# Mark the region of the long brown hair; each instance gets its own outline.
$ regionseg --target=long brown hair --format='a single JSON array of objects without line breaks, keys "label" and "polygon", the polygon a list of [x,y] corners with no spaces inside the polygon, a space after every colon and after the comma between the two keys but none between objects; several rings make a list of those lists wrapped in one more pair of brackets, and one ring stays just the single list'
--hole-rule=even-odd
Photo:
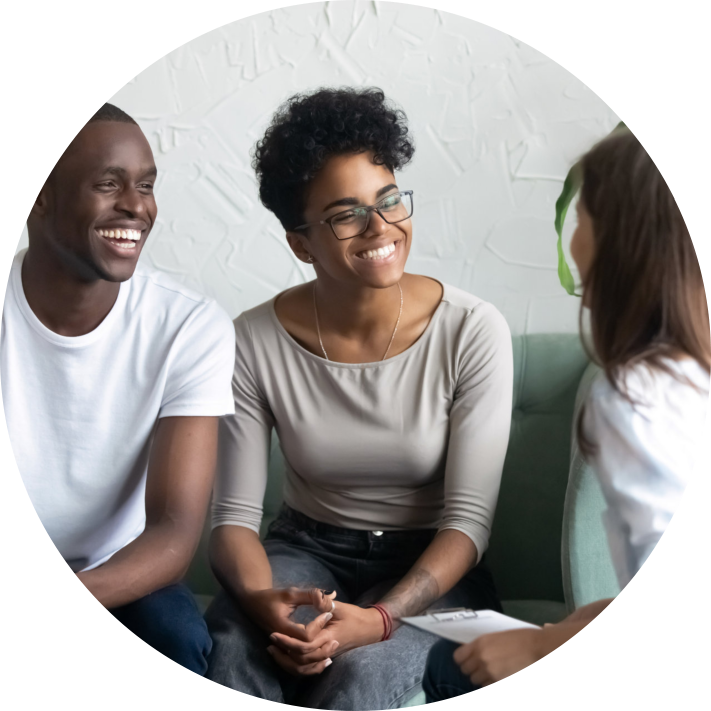
[{"label": "long brown hair", "polygon": [[[596,253],[584,283],[585,303],[590,309],[592,357],[602,367],[609,382],[619,392],[631,400],[624,387],[624,374],[629,367],[642,363],[676,376],[668,361],[689,355],[707,371],[711,373],[711,342],[708,307],[700,268],[688,230],[672,194],[653,161],[637,139],[627,128],[621,128],[597,145],[581,159],[582,182],[581,200],[592,219]],[[577,424],[580,446],[583,453],[591,453],[595,447],[582,436],[582,412]]]}]

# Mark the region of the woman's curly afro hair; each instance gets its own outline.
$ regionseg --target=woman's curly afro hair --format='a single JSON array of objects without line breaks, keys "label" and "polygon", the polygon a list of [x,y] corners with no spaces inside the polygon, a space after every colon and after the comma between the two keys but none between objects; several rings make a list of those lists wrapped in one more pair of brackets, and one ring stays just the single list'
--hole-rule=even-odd
[{"label": "woman's curly afro hair", "polygon": [[385,166],[393,172],[405,166],[414,154],[414,143],[409,136],[405,113],[391,105],[381,90],[376,88],[356,89],[351,88],[329,89],[323,88],[312,93],[294,95],[279,108],[264,136],[255,146],[252,165],[258,178],[260,199],[265,206],[275,214],[286,230],[291,230],[303,223],[304,198],[307,186],[330,156],[349,153],[372,152],[376,164]]}]

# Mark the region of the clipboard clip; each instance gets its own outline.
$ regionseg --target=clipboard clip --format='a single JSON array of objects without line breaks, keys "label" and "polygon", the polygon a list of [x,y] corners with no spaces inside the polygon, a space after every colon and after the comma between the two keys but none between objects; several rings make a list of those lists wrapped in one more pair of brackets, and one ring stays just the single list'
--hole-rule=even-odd
[{"label": "clipboard clip", "polygon": [[466,608],[450,608],[433,611],[429,613],[437,622],[447,622],[456,621],[464,619],[475,619],[479,616],[476,611]]}]

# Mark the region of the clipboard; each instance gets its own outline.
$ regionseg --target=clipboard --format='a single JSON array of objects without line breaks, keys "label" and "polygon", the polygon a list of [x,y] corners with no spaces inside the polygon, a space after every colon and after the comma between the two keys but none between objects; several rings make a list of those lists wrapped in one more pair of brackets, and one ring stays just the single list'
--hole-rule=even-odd
[{"label": "clipboard", "polygon": [[401,622],[460,644],[466,644],[483,635],[495,632],[525,628],[538,629],[538,626],[516,619],[492,610],[473,610],[466,608],[450,608],[452,609],[435,610],[420,616],[401,618]]}]

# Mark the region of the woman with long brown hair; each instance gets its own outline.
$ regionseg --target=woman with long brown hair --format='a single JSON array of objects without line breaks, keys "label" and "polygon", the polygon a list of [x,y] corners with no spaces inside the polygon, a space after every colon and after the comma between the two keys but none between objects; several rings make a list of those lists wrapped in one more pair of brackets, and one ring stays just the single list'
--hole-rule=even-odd
[{"label": "woman with long brown hair", "polygon": [[[711,354],[708,307],[701,273],[690,236],[679,209],[661,174],[638,140],[626,129],[620,129],[594,147],[581,161],[582,189],[577,208],[578,224],[571,243],[571,253],[579,269],[583,290],[582,306],[589,309],[591,343],[587,345],[590,356],[603,369],[592,386],[576,426],[581,448],[598,475],[607,505],[604,519],[612,559],[621,588],[625,586],[646,560],[667,527],[694,468],[708,401]],[[459,695],[504,678],[533,663],[572,637],[610,604],[608,598],[583,607],[558,624],[486,635],[456,649],[450,642],[440,642],[430,652],[424,684],[429,702]]]}]

